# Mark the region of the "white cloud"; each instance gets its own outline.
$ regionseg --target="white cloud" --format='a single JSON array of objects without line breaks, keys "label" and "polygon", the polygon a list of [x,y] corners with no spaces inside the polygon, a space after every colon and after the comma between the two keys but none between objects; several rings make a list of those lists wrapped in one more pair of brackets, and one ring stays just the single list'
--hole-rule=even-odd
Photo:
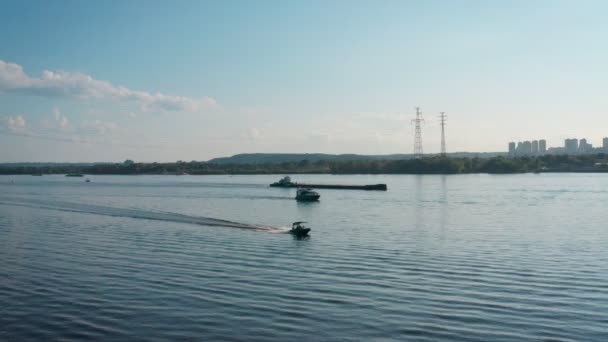
[{"label": "white cloud", "polygon": [[86,99],[101,99],[125,102],[136,102],[146,110],[155,109],[161,109],[169,111],[192,111],[215,106],[216,103],[214,99],[207,97],[196,99],[180,96],[171,96],[160,93],[151,93],[133,90],[122,86],[116,86],[107,81],[95,80],[91,76],[81,73],[73,73],[61,71],[43,71],[40,77],[29,77],[20,65],[0,60],[0,91],[52,97],[66,97]]},{"label": "white cloud", "polygon": [[74,128],[70,121],[67,117],[63,115],[60,109],[54,106],[51,118],[42,120],[36,125],[31,128],[38,132],[41,128],[44,131],[50,131],[48,130],[59,132],[70,132],[74,131]]},{"label": "white cloud", "polygon": [[56,107],[53,110],[53,114],[55,122],[56,127],[60,129],[61,130],[66,131],[70,129],[70,123],[67,117],[63,116],[60,110]]},{"label": "white cloud", "polygon": [[81,128],[85,131],[90,131],[100,135],[104,135],[104,134],[116,131],[119,128],[117,124],[113,122],[106,122],[98,120],[92,121],[86,121],[81,124]]},{"label": "white cloud", "polygon": [[11,131],[16,132],[23,131],[26,125],[26,121],[22,115],[15,115],[17,116],[12,116],[0,119],[0,123]]}]

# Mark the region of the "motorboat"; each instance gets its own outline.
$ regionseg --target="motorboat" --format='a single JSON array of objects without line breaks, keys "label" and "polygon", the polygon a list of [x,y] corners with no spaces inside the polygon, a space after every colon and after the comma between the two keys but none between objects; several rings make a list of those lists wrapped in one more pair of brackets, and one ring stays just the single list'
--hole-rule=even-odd
[{"label": "motorboat", "polygon": [[69,173],[71,174],[66,174],[65,177],[82,177],[85,175],[78,173]]},{"label": "motorboat", "polygon": [[308,188],[301,188],[297,190],[297,191],[295,199],[298,201],[318,201],[320,197],[320,194],[313,190]]},{"label": "motorboat", "polygon": [[311,229],[307,227],[303,224],[307,222],[301,221],[297,221],[299,222],[294,222],[290,231],[288,232],[298,237],[302,237],[307,236]]}]

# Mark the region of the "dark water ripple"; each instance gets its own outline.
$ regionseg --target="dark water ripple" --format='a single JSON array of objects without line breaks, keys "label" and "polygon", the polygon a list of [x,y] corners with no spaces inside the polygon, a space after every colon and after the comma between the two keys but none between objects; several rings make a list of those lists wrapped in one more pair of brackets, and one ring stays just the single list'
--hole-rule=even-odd
[{"label": "dark water ripple", "polygon": [[[305,207],[292,201],[275,201],[272,197],[291,197],[291,193],[257,186],[198,186],[146,186],[140,177],[138,186],[116,186],[125,182],[124,178],[111,178],[106,188],[103,179],[95,179],[95,188],[73,182],[62,188],[59,179],[37,179],[38,185],[0,185],[0,340],[115,340],[119,341],[214,340],[293,340],[540,341],[608,341],[608,233],[603,224],[607,217],[601,209],[608,193],[592,190],[608,183],[608,178],[560,178],[494,177],[390,177],[384,181],[394,190],[384,193],[323,191],[320,204]],[[303,241],[264,227],[280,227],[295,217],[313,222],[313,237]],[[537,199],[562,187],[569,181],[568,199],[537,203]],[[236,179],[234,184],[269,183],[270,177]],[[255,222],[251,229],[230,229],[238,222]],[[521,197],[522,192],[530,199],[504,207],[504,203]],[[354,177],[353,183],[381,183],[374,176],[364,181]],[[463,204],[467,198],[475,198],[478,204]],[[229,179],[211,178],[221,184]]]}]

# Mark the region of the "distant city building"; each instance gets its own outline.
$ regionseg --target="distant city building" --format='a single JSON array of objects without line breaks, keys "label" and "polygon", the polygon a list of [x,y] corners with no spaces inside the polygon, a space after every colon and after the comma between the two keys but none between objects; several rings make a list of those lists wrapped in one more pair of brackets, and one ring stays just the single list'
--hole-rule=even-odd
[{"label": "distant city building", "polygon": [[578,139],[574,138],[572,139],[567,139],[566,138],[564,147],[567,154],[576,154],[578,151]]},{"label": "distant city building", "polygon": [[533,140],[531,144],[531,153],[535,155],[539,154],[539,142],[537,140]]},{"label": "distant city building", "polygon": [[544,155],[545,154],[547,153],[547,147],[546,140],[542,139],[540,140],[539,141],[539,153]]},{"label": "distant city building", "polygon": [[579,153],[587,153],[592,152],[593,146],[590,144],[586,142],[588,141],[584,138],[580,140],[578,149]]},{"label": "distant city building", "polygon": [[508,152],[510,155],[514,155],[516,151],[516,146],[515,142],[509,142],[508,147]]},{"label": "distant city building", "polygon": [[547,154],[559,155],[567,153],[564,147],[551,147],[547,149]]},{"label": "distant city building", "polygon": [[522,144],[522,155],[530,155],[532,152],[532,143],[529,141],[524,141]]},{"label": "distant city building", "polygon": [[543,140],[538,140],[518,142],[517,143],[513,142],[509,142],[508,147],[509,155],[516,155],[520,156],[529,155],[542,155],[547,153],[547,145],[546,140],[542,139]]},{"label": "distant city building", "polygon": [[523,146],[522,142],[518,142],[517,145],[516,150],[516,154],[523,154]]},{"label": "distant city building", "polygon": [[556,155],[557,154],[587,154],[603,152],[608,154],[608,137],[604,137],[602,143],[602,147],[593,148],[595,147],[588,142],[586,138],[579,139],[577,138],[573,138],[565,139],[563,147],[548,147],[546,139],[542,139],[530,141],[510,142],[508,144],[508,154],[512,156],[529,156],[527,155],[538,156],[548,154]]}]

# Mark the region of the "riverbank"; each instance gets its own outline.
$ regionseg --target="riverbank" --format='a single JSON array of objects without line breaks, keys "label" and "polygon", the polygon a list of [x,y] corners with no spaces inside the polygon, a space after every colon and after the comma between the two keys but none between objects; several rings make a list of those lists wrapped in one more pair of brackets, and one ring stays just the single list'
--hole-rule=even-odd
[{"label": "riverbank", "polygon": [[137,163],[130,161],[122,163],[104,163],[88,165],[79,164],[33,165],[0,164],[0,174],[8,175],[29,174],[35,175],[46,174],[64,174],[77,173],[93,175],[160,175],[164,174],[180,175],[263,174],[430,174],[471,174],[478,173],[501,174],[560,172],[585,173],[601,173],[608,172],[608,156],[604,154],[595,154],[591,155],[550,155],[531,157],[460,158],[433,156],[417,159],[395,160],[318,161],[314,162],[307,161],[257,164],[218,164],[199,161],[167,163]]}]

